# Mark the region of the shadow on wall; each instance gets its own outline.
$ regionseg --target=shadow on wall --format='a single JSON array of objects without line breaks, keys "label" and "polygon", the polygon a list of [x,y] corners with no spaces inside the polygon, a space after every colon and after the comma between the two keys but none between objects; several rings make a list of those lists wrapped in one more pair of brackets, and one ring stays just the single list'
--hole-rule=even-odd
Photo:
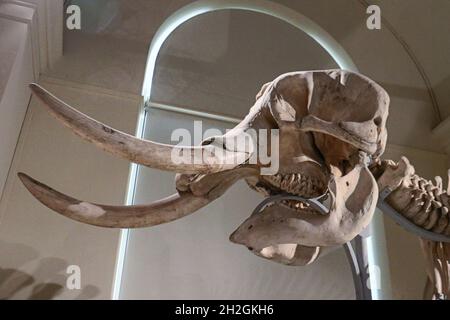
[{"label": "shadow on wall", "polygon": [[[23,244],[11,243],[0,241],[0,254],[13,257],[18,264],[18,268],[27,263],[32,263],[36,264],[35,270],[32,275],[18,269],[6,268],[0,267],[0,300],[13,299],[47,300],[56,298],[61,295],[66,290],[65,286],[68,274],[66,272],[68,264],[65,260],[59,258],[51,257],[39,259],[39,256],[36,250]],[[99,294],[100,290],[96,286],[90,285],[86,285],[79,290],[75,290],[78,294],[72,299],[93,299]],[[44,282],[38,282],[44,280]]]}]

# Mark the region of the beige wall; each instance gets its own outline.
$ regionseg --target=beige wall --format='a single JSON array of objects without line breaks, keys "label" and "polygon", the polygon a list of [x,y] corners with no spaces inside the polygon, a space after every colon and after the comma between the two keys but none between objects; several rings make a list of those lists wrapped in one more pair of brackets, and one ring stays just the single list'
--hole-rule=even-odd
[{"label": "beige wall", "polygon": [[[17,178],[16,173],[22,171],[58,189],[76,197],[102,203],[122,204],[125,198],[129,163],[106,154],[89,144],[82,141],[51,118],[33,97],[26,119],[11,172],[8,178],[4,197],[0,205],[0,261],[2,280],[0,287],[0,297],[15,298],[27,298],[31,297],[64,299],[81,298],[110,298],[114,272],[119,229],[103,229],[78,223],[62,217],[46,208],[30,195]],[[80,110],[125,132],[134,133],[140,99],[135,96],[119,95],[111,91],[52,80],[40,82],[47,88]],[[68,265],[79,265],[81,269],[82,290],[71,290],[66,289],[66,269]]]}]

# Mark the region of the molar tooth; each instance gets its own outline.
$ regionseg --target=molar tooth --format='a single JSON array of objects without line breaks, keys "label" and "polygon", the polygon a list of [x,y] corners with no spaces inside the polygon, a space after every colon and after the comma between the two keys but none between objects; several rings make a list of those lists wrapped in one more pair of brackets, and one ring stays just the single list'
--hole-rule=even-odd
[{"label": "molar tooth", "polygon": [[281,177],[276,177],[273,181],[275,185],[280,186],[281,181]]},{"label": "molar tooth", "polygon": [[295,174],[291,174],[290,176],[289,183],[292,183],[290,184],[294,183],[295,179],[296,179],[296,175]]}]

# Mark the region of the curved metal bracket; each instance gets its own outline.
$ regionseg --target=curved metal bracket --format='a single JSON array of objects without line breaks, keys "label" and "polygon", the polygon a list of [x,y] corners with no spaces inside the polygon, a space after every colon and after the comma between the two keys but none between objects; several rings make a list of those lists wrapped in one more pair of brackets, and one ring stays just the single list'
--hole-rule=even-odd
[{"label": "curved metal bracket", "polygon": [[[350,265],[353,278],[356,300],[371,300],[372,298],[371,291],[366,284],[369,277],[367,261],[367,251],[362,236],[358,235],[354,240],[355,244],[355,250],[350,242],[348,242],[343,245]],[[287,194],[280,194],[267,197],[254,209],[253,214],[259,214],[265,206],[266,206],[270,203],[278,202],[284,200],[294,200],[303,202],[308,204],[315,209],[322,215],[329,215],[329,210],[322,202],[326,197],[328,193],[326,193],[316,198],[307,199],[303,197]]]},{"label": "curved metal bracket", "polygon": [[387,187],[381,191],[377,206],[382,212],[386,214],[391,218],[398,224],[406,230],[422,238],[433,241],[438,242],[445,242],[450,243],[450,236],[448,236],[430,231],[425,229],[418,226],[398,212],[388,204],[385,199],[394,191]]}]

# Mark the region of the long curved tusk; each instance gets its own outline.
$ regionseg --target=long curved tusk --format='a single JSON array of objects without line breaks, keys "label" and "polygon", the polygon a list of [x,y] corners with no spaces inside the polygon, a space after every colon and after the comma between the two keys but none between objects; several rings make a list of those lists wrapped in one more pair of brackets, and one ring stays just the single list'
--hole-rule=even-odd
[{"label": "long curved tusk", "polygon": [[63,194],[35,180],[27,175],[22,173],[17,174],[27,189],[44,205],[62,215],[77,221],[101,227],[120,228],[136,228],[152,226],[169,222],[180,218],[192,213],[214,200],[207,197],[195,196],[188,192],[180,194],[175,194],[166,198],[156,201],[148,205],[120,206],[112,206],[95,204],[81,201]]},{"label": "long curved tusk", "polygon": [[[80,112],[65,103],[37,84],[32,83],[29,88],[47,108],[49,112],[77,135],[105,151],[133,162],[153,168],[182,173],[212,173],[232,169],[243,163],[250,157],[249,153],[225,150],[222,145],[218,146],[212,144],[204,146],[190,147],[181,147],[158,143],[152,141],[139,139],[131,135],[121,132],[95,120]],[[174,154],[180,160],[186,159],[188,161],[174,161]]]}]

